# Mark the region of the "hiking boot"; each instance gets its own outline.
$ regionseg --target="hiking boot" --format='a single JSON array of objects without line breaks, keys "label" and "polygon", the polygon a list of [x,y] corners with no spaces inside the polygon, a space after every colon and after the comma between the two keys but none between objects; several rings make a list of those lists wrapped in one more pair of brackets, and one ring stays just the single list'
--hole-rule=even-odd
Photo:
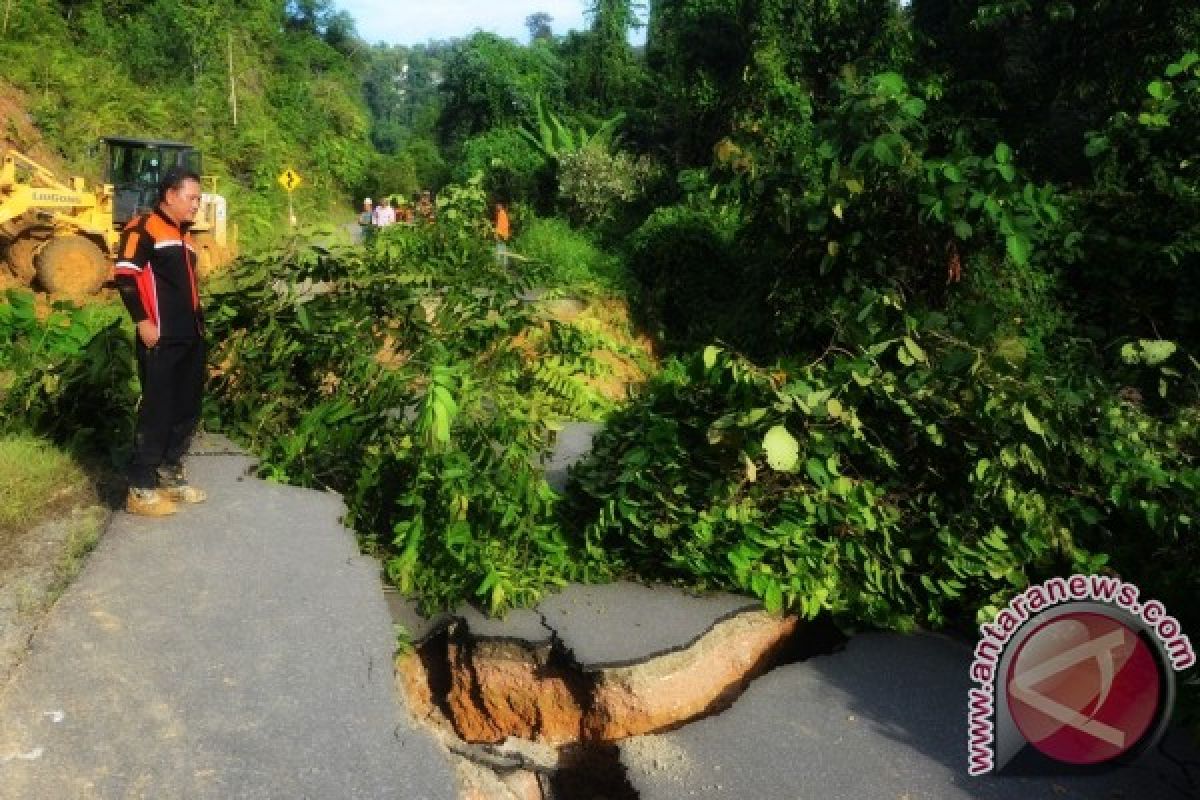
[{"label": "hiking boot", "polygon": [[159,489],[130,488],[126,499],[126,510],[131,514],[156,517],[166,516],[176,513],[178,508],[175,502]]},{"label": "hiking boot", "polygon": [[160,489],[170,499],[176,502],[191,504],[204,502],[208,496],[205,491],[189,484],[183,465],[163,465],[157,469]]},{"label": "hiking boot", "polygon": [[207,494],[204,490],[194,486],[185,484],[181,486],[163,487],[160,491],[171,500],[178,503],[195,504],[204,502],[207,498]]}]

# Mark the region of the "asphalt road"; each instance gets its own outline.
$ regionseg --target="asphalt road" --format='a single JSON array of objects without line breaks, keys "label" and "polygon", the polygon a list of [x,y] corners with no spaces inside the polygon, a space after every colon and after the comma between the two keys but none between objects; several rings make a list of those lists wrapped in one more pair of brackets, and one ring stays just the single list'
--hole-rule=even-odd
[{"label": "asphalt road", "polygon": [[393,689],[393,633],[375,562],[359,555],[353,534],[341,526],[342,503],[336,495],[276,485],[245,476],[251,462],[241,455],[194,455],[189,462],[194,481],[209,490],[210,501],[159,521],[118,513],[83,573],[51,611],[31,650],[0,697],[0,798],[7,800],[64,800],[146,798],[313,800],[447,800],[456,796],[450,765],[431,737],[412,727]]}]

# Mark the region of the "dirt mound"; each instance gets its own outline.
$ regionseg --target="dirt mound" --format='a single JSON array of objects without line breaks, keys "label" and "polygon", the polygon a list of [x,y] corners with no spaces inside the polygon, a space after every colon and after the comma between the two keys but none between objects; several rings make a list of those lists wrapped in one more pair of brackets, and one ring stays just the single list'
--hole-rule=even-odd
[{"label": "dirt mound", "polygon": [[28,111],[29,104],[25,94],[0,78],[0,152],[9,148],[15,148],[58,174],[65,174],[61,160],[44,142]]}]

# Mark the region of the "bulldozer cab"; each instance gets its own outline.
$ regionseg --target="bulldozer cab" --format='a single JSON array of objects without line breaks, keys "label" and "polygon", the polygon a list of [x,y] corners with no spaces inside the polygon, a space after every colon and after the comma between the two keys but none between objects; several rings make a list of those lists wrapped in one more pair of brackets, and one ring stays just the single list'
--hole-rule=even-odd
[{"label": "bulldozer cab", "polygon": [[[159,183],[168,169],[182,165],[200,176],[202,163],[197,149],[185,143],[125,137],[106,137],[105,182],[89,188],[83,176],[62,177],[13,148],[0,153],[0,278],[6,272],[23,284],[38,284],[48,291],[87,295],[98,291],[110,275],[122,229],[131,218],[156,206]],[[237,227],[228,221],[226,198],[217,192],[216,178],[201,178],[204,190],[196,217],[190,228],[198,273],[205,275],[231,262],[237,255]]]},{"label": "bulldozer cab", "polygon": [[156,207],[159,183],[165,171],[174,166],[182,166],[201,174],[201,155],[192,145],[177,142],[121,137],[107,137],[102,140],[106,146],[105,182],[114,186],[113,209],[113,222],[120,227],[137,214]]}]

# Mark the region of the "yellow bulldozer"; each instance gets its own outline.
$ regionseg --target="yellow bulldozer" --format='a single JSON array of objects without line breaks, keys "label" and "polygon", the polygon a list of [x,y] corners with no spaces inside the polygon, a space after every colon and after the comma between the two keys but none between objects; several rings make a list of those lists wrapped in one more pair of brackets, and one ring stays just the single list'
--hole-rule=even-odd
[{"label": "yellow bulldozer", "polygon": [[[89,188],[82,177],[59,178],[50,170],[14,149],[7,150],[0,161],[0,270],[5,268],[23,284],[36,284],[50,292],[79,295],[95,293],[110,279],[121,229],[133,216],[155,206],[161,174],[173,166],[185,166],[201,174],[200,153],[192,146],[178,142],[107,136],[101,140],[107,152],[103,184]],[[216,192],[216,179],[205,176],[200,210],[192,229],[197,251],[197,272],[204,276],[236,258],[236,227],[228,224],[226,199]]]}]

